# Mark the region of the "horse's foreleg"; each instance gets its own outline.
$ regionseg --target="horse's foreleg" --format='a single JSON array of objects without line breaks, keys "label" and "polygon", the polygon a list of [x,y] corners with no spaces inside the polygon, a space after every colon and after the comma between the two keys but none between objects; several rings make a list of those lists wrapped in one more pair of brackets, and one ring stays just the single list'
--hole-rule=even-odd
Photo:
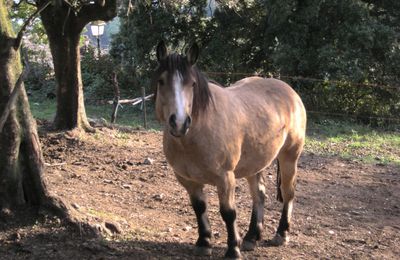
[{"label": "horse's foreleg", "polygon": [[235,192],[235,177],[233,172],[226,172],[219,183],[217,185],[218,194],[220,206],[220,212],[223,219],[226,225],[228,238],[227,239],[228,248],[225,257],[227,258],[240,259],[241,257],[239,248],[240,244],[240,237],[238,233],[236,222]]},{"label": "horse's foreleg", "polygon": [[211,255],[212,251],[210,242],[211,238],[211,230],[209,220],[207,214],[207,202],[206,197],[203,191],[204,185],[189,181],[178,176],[177,177],[179,182],[184,186],[188,193],[190,198],[191,203],[196,215],[198,226],[198,232],[199,236],[196,243],[195,254],[205,256]]},{"label": "horse's foreleg", "polygon": [[286,154],[281,154],[278,158],[280,165],[280,175],[281,181],[280,186],[283,202],[283,207],[281,216],[276,234],[274,238],[272,239],[271,244],[277,246],[285,244],[289,241],[288,231],[290,230],[291,214],[292,214],[293,202],[295,194],[295,179],[297,171],[297,167],[298,155],[295,156]]},{"label": "horse's foreleg", "polygon": [[251,176],[247,178],[253,202],[252,214],[248,232],[246,234],[242,246],[242,250],[247,251],[255,250],[254,249],[256,245],[257,241],[261,240],[263,225],[264,212],[265,190],[264,181],[261,171],[255,175]]}]

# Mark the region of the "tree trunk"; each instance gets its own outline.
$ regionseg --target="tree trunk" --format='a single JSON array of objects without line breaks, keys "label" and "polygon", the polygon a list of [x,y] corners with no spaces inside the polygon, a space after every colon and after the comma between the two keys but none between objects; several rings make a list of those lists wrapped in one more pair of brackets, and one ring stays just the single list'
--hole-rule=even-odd
[{"label": "tree trunk", "polygon": [[50,7],[42,13],[41,17],[48,36],[53,60],[57,86],[56,90],[57,96],[57,108],[54,123],[55,128],[60,129],[65,129],[82,128],[86,130],[91,129],[87,119],[84,105],[83,92],[83,88],[81,74],[79,44],[80,34],[83,28],[82,25],[77,24],[77,19],[75,15],[67,9],[61,8],[55,11]]},{"label": "tree trunk", "polygon": [[63,1],[60,6],[52,5],[41,13],[41,19],[49,39],[54,66],[57,86],[57,109],[54,124],[57,129],[63,129],[82,128],[88,131],[92,129],[89,124],[87,119],[84,105],[83,90],[80,61],[79,43],[80,35],[83,29],[90,21],[99,20],[108,21],[116,16],[116,0],[109,0],[105,1],[98,1],[88,5],[84,5],[78,10],[73,10]]},{"label": "tree trunk", "polygon": [[[43,165],[43,160],[35,122],[32,117],[26,93],[23,87],[19,92],[15,106],[11,111],[0,135],[0,209],[13,207],[26,204],[33,205],[43,205],[47,200],[47,194],[45,185],[42,179]],[[7,102],[17,80],[22,70],[18,48],[15,47],[15,38],[4,0],[0,0],[0,115],[4,112]]]}]

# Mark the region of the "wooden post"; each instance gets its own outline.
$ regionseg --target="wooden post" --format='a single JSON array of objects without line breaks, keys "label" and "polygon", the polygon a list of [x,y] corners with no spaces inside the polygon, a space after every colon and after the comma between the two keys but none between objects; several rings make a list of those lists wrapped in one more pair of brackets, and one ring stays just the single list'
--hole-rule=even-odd
[{"label": "wooden post", "polygon": [[115,123],[117,115],[119,105],[120,93],[119,87],[117,79],[117,74],[115,71],[113,74],[113,78],[114,96],[113,105],[113,109],[111,117],[111,123]]},{"label": "wooden post", "polygon": [[146,106],[146,100],[145,89],[146,88],[142,87],[142,97],[143,113],[143,118],[144,128],[147,129],[147,121]]}]

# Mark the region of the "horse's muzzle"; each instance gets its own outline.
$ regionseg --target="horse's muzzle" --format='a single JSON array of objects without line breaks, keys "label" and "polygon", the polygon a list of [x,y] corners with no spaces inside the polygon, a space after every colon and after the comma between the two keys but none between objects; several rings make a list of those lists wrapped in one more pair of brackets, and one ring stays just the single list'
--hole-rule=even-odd
[{"label": "horse's muzzle", "polygon": [[190,116],[187,116],[183,124],[179,124],[177,121],[176,115],[174,114],[172,114],[169,119],[169,122],[170,134],[175,137],[182,137],[186,135],[188,131],[191,124],[192,120]]}]

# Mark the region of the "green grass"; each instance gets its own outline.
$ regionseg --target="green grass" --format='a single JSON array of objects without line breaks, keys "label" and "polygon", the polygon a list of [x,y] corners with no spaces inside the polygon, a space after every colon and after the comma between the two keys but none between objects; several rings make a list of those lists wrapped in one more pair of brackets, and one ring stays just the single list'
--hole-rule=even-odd
[{"label": "green grass", "polygon": [[51,121],[54,117],[56,109],[56,104],[54,101],[34,102],[31,101],[30,103],[31,111],[34,117],[38,119],[43,119]]},{"label": "green grass", "polygon": [[[116,123],[121,125],[125,125],[135,127],[143,127],[143,114],[138,105],[134,107],[129,105],[124,105],[118,109],[118,113]],[[42,119],[51,121],[54,117],[56,109],[56,105],[55,101],[46,100],[39,102],[32,101],[30,103],[33,116],[38,119]],[[112,105],[107,104],[103,105],[95,105],[87,104],[85,105],[87,116],[92,119],[104,119],[110,123],[112,110]],[[147,128],[150,129],[160,130],[161,126],[155,118],[154,114],[154,110],[151,103],[147,103]]]},{"label": "green grass", "polygon": [[[385,131],[358,124],[353,122],[324,119],[309,119],[305,150],[319,155],[332,155],[362,161],[368,163],[379,163],[400,165],[400,126],[395,126],[393,131]],[[129,105],[125,105],[118,110],[117,123],[134,127],[139,127],[143,126],[143,116],[138,106],[134,107]],[[31,109],[35,118],[52,120],[54,116],[56,106],[54,101],[46,101],[40,102],[31,102]],[[109,123],[112,110],[112,105],[86,105],[86,111],[89,118],[103,118]],[[160,130],[162,126],[154,119],[154,111],[151,103],[148,103],[147,109],[148,121],[148,129]]]},{"label": "green grass", "polygon": [[369,163],[381,163],[385,164],[389,163],[393,164],[400,165],[400,133],[398,130],[386,131],[346,121],[326,120],[310,120],[308,127],[308,133],[305,147],[306,151],[321,155],[335,155],[345,158],[357,160]]}]

